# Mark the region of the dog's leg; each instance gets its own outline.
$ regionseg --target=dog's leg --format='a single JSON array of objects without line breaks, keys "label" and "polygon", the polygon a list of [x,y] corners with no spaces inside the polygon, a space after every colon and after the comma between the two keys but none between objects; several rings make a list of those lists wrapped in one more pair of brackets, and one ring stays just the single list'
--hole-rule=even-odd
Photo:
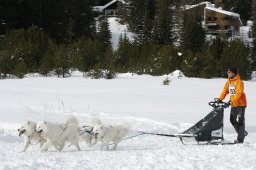
[{"label": "dog's leg", "polygon": [[90,148],[91,146],[96,144],[97,142],[97,141],[94,136],[90,135],[88,138],[88,144]]},{"label": "dog's leg", "polygon": [[92,147],[92,139],[93,138],[89,137],[88,146],[91,147]]},{"label": "dog's leg", "polygon": [[52,144],[53,143],[49,140],[47,140],[47,141],[40,149],[41,152],[47,151]]},{"label": "dog's leg", "polygon": [[[40,144],[40,148],[39,149],[43,148],[42,147],[46,142],[46,140],[45,139],[41,139]],[[47,151],[49,149],[44,150]]]},{"label": "dog's leg", "polygon": [[109,150],[109,143],[106,143],[106,150]]},{"label": "dog's leg", "polygon": [[53,143],[53,145],[57,152],[58,150],[60,152],[61,151],[59,146],[55,143]]},{"label": "dog's leg", "polygon": [[29,145],[29,139],[25,137],[24,140],[23,149],[19,152],[25,152],[27,149]]},{"label": "dog's leg", "polygon": [[120,140],[116,140],[112,141],[114,142],[113,150],[116,150],[117,148],[118,143],[119,145]]},{"label": "dog's leg", "polygon": [[62,151],[65,146],[65,142],[64,142],[60,144],[59,145],[59,151]]},{"label": "dog's leg", "polygon": [[102,143],[100,147],[101,150],[103,150],[105,146],[105,143]]},{"label": "dog's leg", "polygon": [[45,141],[44,139],[41,139],[40,144],[40,148],[44,145]]},{"label": "dog's leg", "polygon": [[81,151],[81,149],[78,143],[77,144],[76,146],[78,151]]},{"label": "dog's leg", "polygon": [[81,151],[81,149],[79,145],[78,139],[75,137],[73,139],[69,139],[69,140],[71,143],[72,144],[76,146],[78,151]]},{"label": "dog's leg", "polygon": [[113,148],[113,150],[116,150],[118,144],[119,143],[115,142]]},{"label": "dog's leg", "polygon": [[85,140],[88,147],[91,147],[91,138],[92,137],[88,136],[84,138],[86,139]]},{"label": "dog's leg", "polygon": [[98,142],[97,141],[93,135],[91,138],[91,142],[93,140],[95,141],[91,144],[94,145]]},{"label": "dog's leg", "polygon": [[88,147],[91,148],[92,147],[91,140],[89,138],[87,142],[86,142]]}]

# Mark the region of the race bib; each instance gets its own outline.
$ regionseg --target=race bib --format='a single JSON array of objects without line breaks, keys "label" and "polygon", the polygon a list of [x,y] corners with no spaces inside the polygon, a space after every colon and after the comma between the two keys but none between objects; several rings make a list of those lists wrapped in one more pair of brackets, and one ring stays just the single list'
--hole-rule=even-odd
[{"label": "race bib", "polygon": [[234,84],[230,84],[229,87],[229,94],[231,95],[235,95],[236,94],[235,85]]}]

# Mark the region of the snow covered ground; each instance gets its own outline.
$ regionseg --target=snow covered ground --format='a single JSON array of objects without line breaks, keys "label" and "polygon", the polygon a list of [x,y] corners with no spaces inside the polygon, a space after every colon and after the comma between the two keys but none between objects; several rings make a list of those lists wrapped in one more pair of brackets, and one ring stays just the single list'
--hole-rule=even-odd
[{"label": "snow covered ground", "polygon": [[110,29],[112,36],[111,40],[113,49],[115,49],[115,51],[118,47],[119,39],[122,34],[123,37],[126,33],[127,38],[132,41],[134,40],[134,34],[128,31],[128,29],[126,25],[123,25],[119,23],[119,21],[120,19],[116,17],[109,17],[108,20],[110,27]]},{"label": "snow covered ground", "polygon": [[[137,130],[144,131],[166,133],[175,133],[180,132],[192,125],[208,113],[211,109],[207,104],[213,97],[218,97],[226,80],[220,79],[177,78],[177,73],[169,76],[172,81],[169,86],[161,85],[166,76],[155,77],[146,75],[119,74],[116,79],[112,80],[101,79],[97,80],[83,78],[81,73],[74,72],[72,77],[63,79],[59,78],[29,77],[22,79],[16,79],[0,80],[0,87],[0,169],[107,169],[130,170],[139,169],[175,169],[179,170],[196,169],[226,169],[243,169],[252,170],[256,169],[255,159],[256,155],[256,97],[256,81],[245,81],[245,89],[248,100],[248,106],[246,112],[246,121],[249,134],[242,145],[211,146],[207,145],[182,145],[178,139],[172,138],[146,135],[126,140],[121,143],[116,151],[99,151],[99,144],[89,148],[81,141],[82,152],[77,152],[74,147],[65,148],[63,153],[52,150],[44,153],[39,152],[37,146],[31,146],[26,153],[19,153],[22,145],[22,138],[18,137],[17,130],[23,120],[31,119],[36,121],[45,119],[53,121],[62,122],[67,114],[71,114],[79,118],[80,125],[86,125],[92,117],[97,116],[106,124],[115,124],[121,122],[128,122],[132,129],[129,135],[133,135]],[[236,135],[229,122],[229,108],[225,113],[225,140],[234,141]]]}]

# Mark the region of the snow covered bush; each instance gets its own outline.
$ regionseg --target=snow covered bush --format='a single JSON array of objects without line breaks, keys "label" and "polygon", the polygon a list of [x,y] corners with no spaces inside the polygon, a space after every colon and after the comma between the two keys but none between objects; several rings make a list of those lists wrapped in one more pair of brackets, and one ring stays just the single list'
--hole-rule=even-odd
[{"label": "snow covered bush", "polygon": [[168,78],[170,77],[166,77],[163,81],[163,85],[169,85],[171,82],[172,81]]},{"label": "snow covered bush", "polygon": [[116,77],[116,73],[115,72],[110,70],[94,69],[95,70],[90,70],[89,72],[85,74],[85,76],[93,79],[98,79],[103,78],[108,79],[112,79]]}]

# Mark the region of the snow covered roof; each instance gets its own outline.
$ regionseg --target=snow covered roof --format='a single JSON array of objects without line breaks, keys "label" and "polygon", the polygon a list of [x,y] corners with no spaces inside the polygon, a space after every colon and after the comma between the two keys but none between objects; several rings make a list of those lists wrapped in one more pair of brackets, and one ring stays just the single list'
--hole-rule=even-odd
[{"label": "snow covered roof", "polygon": [[101,12],[108,7],[114,3],[118,1],[119,0],[113,0],[111,1],[105,5],[103,6],[95,6],[93,7],[93,11]]},{"label": "snow covered roof", "polygon": [[205,1],[207,2],[203,2],[193,5],[187,5],[185,6],[185,10],[188,10],[202,5],[208,6],[207,5],[212,3]]},{"label": "snow covered roof", "polygon": [[242,26],[242,20],[241,22],[240,15],[239,14],[224,10],[220,9],[221,8],[216,8],[208,6],[204,8],[206,9],[220,13],[230,16],[238,18],[240,23],[241,23]]},{"label": "snow covered roof", "polygon": [[240,16],[239,14],[224,10],[218,8],[210,7],[205,7],[206,9],[214,11],[225,14],[226,15],[237,17],[241,17]]}]

